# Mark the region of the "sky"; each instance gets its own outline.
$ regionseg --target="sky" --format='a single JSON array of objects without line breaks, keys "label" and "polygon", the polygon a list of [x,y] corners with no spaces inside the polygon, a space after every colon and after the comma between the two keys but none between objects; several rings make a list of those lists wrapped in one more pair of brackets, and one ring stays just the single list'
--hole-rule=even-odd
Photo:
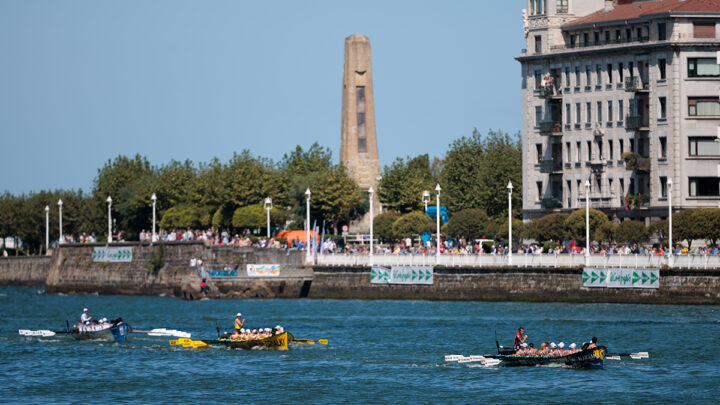
[{"label": "sky", "polygon": [[342,76],[345,38],[355,32],[371,38],[376,124],[381,165],[387,165],[397,158],[425,154],[442,157],[452,141],[477,130],[500,129],[515,134],[520,128],[520,64],[514,59],[524,47],[521,13],[525,0],[492,2],[475,0],[459,1],[220,1],[155,0],[151,1],[0,0],[0,190],[18,194],[50,189],[91,189],[97,170],[108,160],[120,155],[144,155],[156,166],[172,160],[206,162],[216,157],[225,162],[242,150],[278,161],[298,144],[305,148],[316,142],[331,149],[335,161],[339,160]]}]

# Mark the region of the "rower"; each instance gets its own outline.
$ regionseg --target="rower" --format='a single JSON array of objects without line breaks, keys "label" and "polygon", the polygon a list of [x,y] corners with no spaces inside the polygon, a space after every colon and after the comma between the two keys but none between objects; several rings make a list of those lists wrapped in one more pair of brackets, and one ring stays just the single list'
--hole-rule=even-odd
[{"label": "rower", "polygon": [[522,343],[520,346],[519,350],[516,351],[515,355],[518,356],[526,356],[529,354],[528,351],[528,344],[526,343]]},{"label": "rower", "polygon": [[591,340],[591,342],[587,347],[588,349],[592,349],[597,348],[597,337],[593,336]]},{"label": "rower", "polygon": [[559,356],[563,356],[568,353],[564,350],[563,351],[565,344],[564,346],[564,342],[560,342],[557,346],[558,346],[558,352]]},{"label": "rower", "polygon": [[556,342],[551,342],[550,345],[550,350],[551,348],[549,355],[551,356],[555,356],[559,355],[559,354],[557,350],[557,345],[554,343]]},{"label": "rower", "polygon": [[84,326],[85,325],[89,324],[92,318],[92,317],[88,315],[88,309],[84,307],[83,312],[81,315],[81,322]]},{"label": "rower", "polygon": [[241,330],[244,325],[245,320],[243,318],[242,320],[242,315],[241,313],[237,313],[236,318],[234,322],[234,329],[238,332]]},{"label": "rower", "polygon": [[570,344],[569,348],[571,353],[575,353],[576,351],[576,347],[577,347],[575,343],[574,342]]},{"label": "rower", "polygon": [[516,351],[520,348],[521,344],[525,343],[526,339],[527,339],[527,335],[524,335],[524,327],[520,326],[514,338],[514,344],[513,346]]}]

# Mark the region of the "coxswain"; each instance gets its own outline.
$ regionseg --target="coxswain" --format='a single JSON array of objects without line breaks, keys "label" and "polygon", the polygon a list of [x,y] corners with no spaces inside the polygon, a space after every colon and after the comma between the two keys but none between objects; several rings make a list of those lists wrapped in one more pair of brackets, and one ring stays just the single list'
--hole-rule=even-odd
[{"label": "coxswain", "polygon": [[88,309],[84,307],[83,312],[81,315],[81,322],[84,326],[85,325],[89,324],[92,319],[92,317],[88,315]]},{"label": "coxswain", "polygon": [[243,318],[242,320],[242,315],[241,313],[237,313],[236,318],[234,322],[234,329],[239,332],[241,328],[242,329],[243,328],[245,320]]},{"label": "coxswain", "polygon": [[515,336],[514,341],[514,350],[519,350],[520,346],[526,341],[528,335],[524,335],[524,327],[520,326],[518,331]]}]

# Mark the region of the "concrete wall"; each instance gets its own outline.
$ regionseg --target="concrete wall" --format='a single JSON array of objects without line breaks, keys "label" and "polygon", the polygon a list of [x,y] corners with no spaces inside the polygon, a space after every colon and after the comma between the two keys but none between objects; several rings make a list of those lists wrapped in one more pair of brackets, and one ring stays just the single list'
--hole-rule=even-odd
[{"label": "concrete wall", "polygon": [[671,304],[720,304],[720,272],[712,270],[679,271],[671,270],[661,270],[660,290],[641,289],[624,289],[588,288],[582,287],[581,269],[501,269],[435,268],[434,285],[425,286],[395,285],[371,285],[369,271],[365,268],[316,268],[309,298],[413,299],[442,300],[523,301],[550,302],[593,302]]},{"label": "concrete wall", "polygon": [[22,256],[18,257],[0,257],[0,285],[33,286],[43,286],[49,271],[52,258],[49,256],[33,256],[29,257]]}]

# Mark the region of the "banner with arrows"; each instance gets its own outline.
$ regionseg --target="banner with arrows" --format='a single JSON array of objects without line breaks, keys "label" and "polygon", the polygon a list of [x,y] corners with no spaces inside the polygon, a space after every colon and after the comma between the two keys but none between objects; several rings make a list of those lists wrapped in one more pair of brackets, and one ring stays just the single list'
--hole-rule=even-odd
[{"label": "banner with arrows", "polygon": [[93,262],[132,262],[132,247],[95,247],[92,254]]},{"label": "banner with arrows", "polygon": [[433,267],[427,266],[394,266],[390,269],[380,266],[371,268],[371,284],[392,284],[415,285],[432,285],[434,281],[433,274]]},{"label": "banner with arrows", "polygon": [[660,279],[659,270],[655,269],[634,269],[622,268],[618,269],[596,268],[584,268],[582,275],[583,287],[623,288],[644,288],[655,289],[659,288],[659,281]]},{"label": "banner with arrows", "polygon": [[391,270],[387,268],[383,267],[371,267],[371,284],[388,284],[390,280],[391,276]]}]

